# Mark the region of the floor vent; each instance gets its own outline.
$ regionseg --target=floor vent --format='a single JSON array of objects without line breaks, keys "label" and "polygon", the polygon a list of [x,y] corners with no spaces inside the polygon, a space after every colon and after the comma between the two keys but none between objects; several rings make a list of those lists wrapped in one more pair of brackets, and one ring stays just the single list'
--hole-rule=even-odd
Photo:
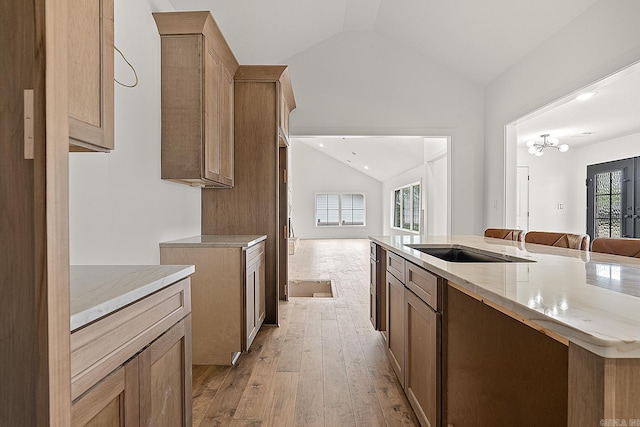
[{"label": "floor vent", "polygon": [[289,280],[289,297],[303,297],[326,298],[332,298],[336,295],[332,280]]}]

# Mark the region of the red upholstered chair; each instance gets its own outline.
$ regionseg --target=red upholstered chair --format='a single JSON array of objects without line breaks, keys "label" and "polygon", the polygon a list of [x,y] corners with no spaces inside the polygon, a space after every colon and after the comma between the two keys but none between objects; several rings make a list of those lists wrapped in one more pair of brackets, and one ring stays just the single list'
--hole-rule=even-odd
[{"label": "red upholstered chair", "polygon": [[523,242],[525,234],[523,230],[515,229],[489,228],[484,231],[484,237],[496,238],[499,239],[516,241]]},{"label": "red upholstered chair", "polygon": [[628,238],[596,238],[592,243],[591,250],[594,252],[640,258],[640,239]]},{"label": "red upholstered chair", "polygon": [[584,234],[575,234],[555,232],[530,231],[525,234],[525,243],[531,243],[559,247],[588,251],[590,239],[588,235]]}]

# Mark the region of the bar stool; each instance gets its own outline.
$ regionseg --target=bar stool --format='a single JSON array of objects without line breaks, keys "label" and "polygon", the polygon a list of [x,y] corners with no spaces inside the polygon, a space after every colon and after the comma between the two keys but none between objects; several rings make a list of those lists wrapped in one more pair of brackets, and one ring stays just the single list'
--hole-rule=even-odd
[{"label": "bar stool", "polygon": [[575,234],[555,232],[530,231],[525,234],[525,243],[530,243],[581,250],[588,251],[590,239],[588,235],[584,234]]},{"label": "bar stool", "polygon": [[606,238],[600,237],[593,240],[591,250],[594,252],[640,258],[640,239],[628,238]]},{"label": "bar stool", "polygon": [[517,229],[488,228],[484,232],[484,237],[496,238],[499,239],[516,241],[523,242],[525,234],[523,230]]}]

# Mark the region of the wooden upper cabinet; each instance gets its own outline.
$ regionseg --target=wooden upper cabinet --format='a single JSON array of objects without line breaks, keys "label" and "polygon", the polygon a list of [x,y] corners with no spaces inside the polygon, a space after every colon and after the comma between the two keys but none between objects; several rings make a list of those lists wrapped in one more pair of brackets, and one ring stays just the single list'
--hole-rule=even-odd
[{"label": "wooden upper cabinet", "polygon": [[114,0],[69,0],[68,52],[69,124],[70,151],[111,151],[114,147]]},{"label": "wooden upper cabinet", "polygon": [[153,14],[161,37],[161,85],[162,133],[161,178],[190,185],[206,187],[233,187],[234,182],[233,149],[234,139],[233,112],[234,74],[239,65],[213,18],[209,12],[171,12]]}]

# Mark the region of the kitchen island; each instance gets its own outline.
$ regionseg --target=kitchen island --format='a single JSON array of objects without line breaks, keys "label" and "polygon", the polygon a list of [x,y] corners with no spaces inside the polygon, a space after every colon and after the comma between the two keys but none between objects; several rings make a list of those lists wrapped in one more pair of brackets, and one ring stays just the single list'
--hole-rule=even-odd
[{"label": "kitchen island", "polygon": [[[432,237],[406,236],[383,236],[370,239],[388,254],[387,281],[405,283],[405,309],[394,315],[396,319],[403,317],[403,328],[393,327],[394,311],[393,296],[400,294],[387,286],[387,342],[395,363],[411,364],[412,321],[416,318],[410,277],[402,274],[397,259],[405,263],[404,272],[423,271],[438,278],[437,305],[433,307],[438,317],[438,336],[436,340],[438,387],[432,392],[422,391],[424,396],[431,394],[436,406],[435,417],[443,425],[561,425],[581,426],[614,425],[640,425],[640,260],[616,256],[473,236]],[[420,251],[426,248],[465,247],[470,254],[493,255],[499,262],[450,262]],[[404,341],[393,350],[393,330],[404,330]],[[401,383],[410,377],[411,371],[397,369]]]}]

